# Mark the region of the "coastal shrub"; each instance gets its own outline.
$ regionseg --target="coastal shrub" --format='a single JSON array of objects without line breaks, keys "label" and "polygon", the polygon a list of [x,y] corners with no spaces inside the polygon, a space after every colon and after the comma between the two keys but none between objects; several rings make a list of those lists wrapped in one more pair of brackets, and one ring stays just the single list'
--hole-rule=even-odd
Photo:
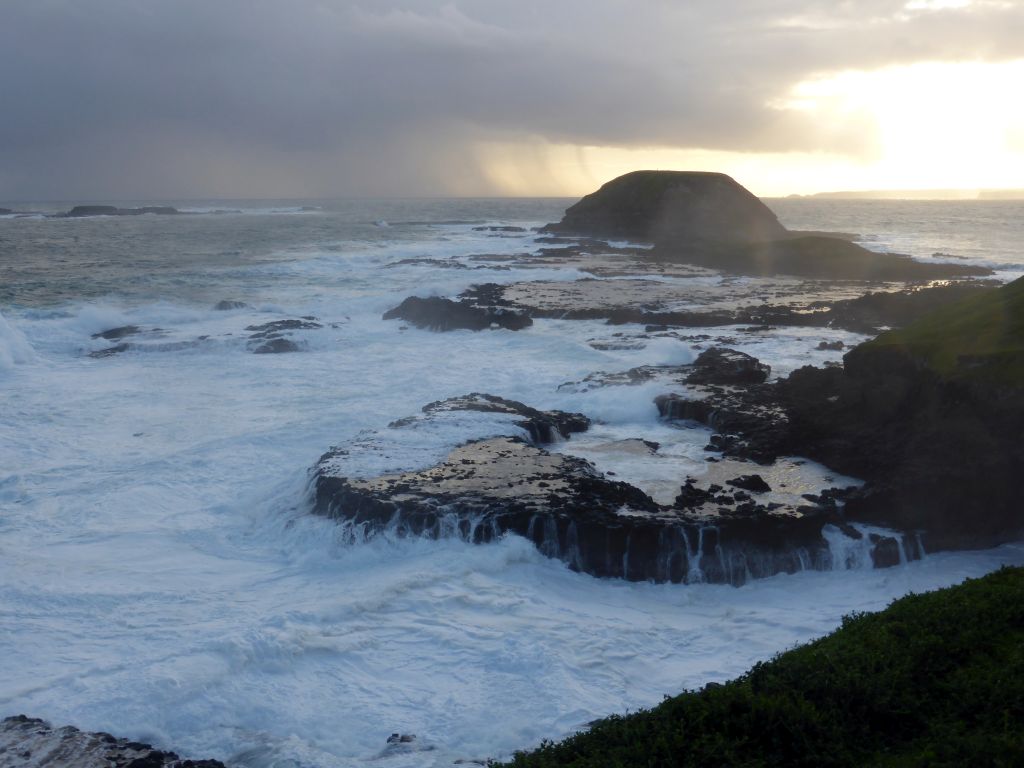
[{"label": "coastal shrub", "polygon": [[517,753],[508,765],[517,768],[663,766],[754,767],[902,766],[1024,766],[1024,568],[1006,568],[982,578],[932,593],[906,596],[879,613],[848,615],[835,633],[759,664],[734,681],[680,694],[649,710],[605,719],[560,743],[546,742],[534,751]]}]

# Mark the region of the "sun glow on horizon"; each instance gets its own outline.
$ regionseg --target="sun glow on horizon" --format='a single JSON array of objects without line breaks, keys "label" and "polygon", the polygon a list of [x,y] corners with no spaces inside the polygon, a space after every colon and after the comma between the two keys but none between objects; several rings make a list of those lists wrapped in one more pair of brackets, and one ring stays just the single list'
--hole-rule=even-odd
[{"label": "sun glow on horizon", "polygon": [[530,142],[492,142],[479,145],[478,153],[489,182],[506,194],[580,195],[621,174],[638,168],[716,170],[728,173],[760,196],[777,196],[839,190],[966,189],[1024,188],[1024,101],[1018,97],[1024,90],[1024,59],[1001,63],[965,62],[929,62],[865,71],[848,71],[798,82],[785,97],[772,102],[771,108],[804,116],[810,130],[855,120],[875,128],[859,148],[848,152],[749,152],[667,147],[614,147],[548,143],[540,139]]}]

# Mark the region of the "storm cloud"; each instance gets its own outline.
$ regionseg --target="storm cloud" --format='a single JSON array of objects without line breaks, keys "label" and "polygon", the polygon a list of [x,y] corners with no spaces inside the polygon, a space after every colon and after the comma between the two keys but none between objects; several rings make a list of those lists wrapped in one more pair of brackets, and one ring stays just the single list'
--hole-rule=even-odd
[{"label": "storm cloud", "polygon": [[748,152],[820,150],[854,155],[870,151],[871,126],[854,115],[841,124],[824,125],[802,112],[777,108],[795,83],[828,73],[923,61],[1005,60],[1023,57],[1024,11],[1019,2],[743,0],[645,0],[494,0],[375,2],[325,0],[4,0],[0,16],[0,199],[431,194],[486,192],[488,183],[472,147],[483,141],[686,147]]}]

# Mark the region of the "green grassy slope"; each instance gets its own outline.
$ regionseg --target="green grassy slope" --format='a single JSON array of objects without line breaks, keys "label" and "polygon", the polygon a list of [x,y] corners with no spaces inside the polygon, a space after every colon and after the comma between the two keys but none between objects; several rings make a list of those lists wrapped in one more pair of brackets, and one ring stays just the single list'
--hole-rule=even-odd
[{"label": "green grassy slope", "polygon": [[880,613],[848,617],[834,634],[781,655],[729,683],[679,695],[650,710],[601,721],[590,730],[557,744],[548,743],[532,753],[519,753],[510,765],[519,767],[712,766],[794,766],[1024,766],[1024,568],[1008,569],[937,592],[902,598]]},{"label": "green grassy slope", "polygon": [[885,333],[858,349],[858,354],[888,349],[904,351],[942,376],[960,379],[985,379],[997,383],[1024,384],[1024,277],[994,291],[958,302],[941,309],[905,328]]}]

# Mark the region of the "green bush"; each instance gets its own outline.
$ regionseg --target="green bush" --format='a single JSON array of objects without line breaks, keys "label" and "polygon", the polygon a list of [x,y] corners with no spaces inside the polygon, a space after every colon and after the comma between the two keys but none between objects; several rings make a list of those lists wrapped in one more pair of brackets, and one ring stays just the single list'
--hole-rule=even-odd
[{"label": "green bush", "polygon": [[936,592],[902,598],[880,613],[850,615],[833,634],[759,664],[737,680],[672,697],[652,709],[606,719],[560,743],[546,742],[533,752],[516,754],[510,767],[707,766],[712,767],[811,766],[1024,766],[1024,568],[1005,568],[986,577]]}]

